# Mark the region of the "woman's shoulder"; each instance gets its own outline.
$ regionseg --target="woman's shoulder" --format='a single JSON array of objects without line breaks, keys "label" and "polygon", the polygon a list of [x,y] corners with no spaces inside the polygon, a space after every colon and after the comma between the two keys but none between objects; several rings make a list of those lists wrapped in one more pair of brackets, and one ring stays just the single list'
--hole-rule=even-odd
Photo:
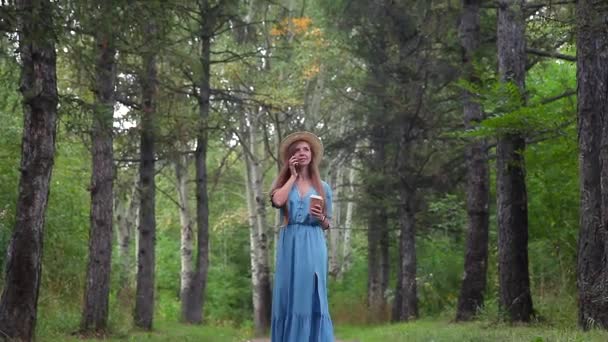
[{"label": "woman's shoulder", "polygon": [[331,190],[331,186],[326,182],[322,180],[321,182],[323,187],[326,192],[329,190],[330,192]]}]

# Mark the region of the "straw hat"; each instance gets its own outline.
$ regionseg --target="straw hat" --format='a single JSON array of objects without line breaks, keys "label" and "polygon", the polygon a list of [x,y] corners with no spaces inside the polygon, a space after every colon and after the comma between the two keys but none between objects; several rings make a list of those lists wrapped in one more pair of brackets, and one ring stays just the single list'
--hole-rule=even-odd
[{"label": "straw hat", "polygon": [[323,146],[321,141],[315,134],[305,131],[301,131],[299,132],[295,132],[290,134],[282,140],[279,149],[279,155],[280,159],[284,164],[288,159],[288,150],[291,144],[298,141],[305,141],[310,145],[313,157],[313,163],[318,166],[323,156]]}]

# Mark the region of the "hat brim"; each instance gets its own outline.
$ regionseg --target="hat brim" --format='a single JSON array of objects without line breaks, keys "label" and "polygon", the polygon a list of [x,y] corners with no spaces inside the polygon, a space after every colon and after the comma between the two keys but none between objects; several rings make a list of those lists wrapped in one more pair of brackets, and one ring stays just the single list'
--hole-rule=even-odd
[{"label": "hat brim", "polygon": [[318,166],[323,156],[323,146],[321,141],[315,134],[305,131],[295,132],[290,134],[284,138],[280,145],[279,154],[280,159],[284,164],[288,158],[288,150],[291,145],[295,142],[299,141],[303,141],[307,142],[310,146],[313,153],[313,163]]}]

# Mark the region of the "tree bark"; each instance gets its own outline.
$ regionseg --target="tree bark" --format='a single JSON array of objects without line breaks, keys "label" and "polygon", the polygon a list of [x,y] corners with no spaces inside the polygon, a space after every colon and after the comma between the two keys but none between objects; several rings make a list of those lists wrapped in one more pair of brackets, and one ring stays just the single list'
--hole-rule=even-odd
[{"label": "tree bark", "polygon": [[252,271],[252,284],[253,288],[252,295],[254,315],[255,336],[264,336],[270,327],[272,302],[270,278],[270,268],[266,220],[266,215],[263,190],[263,175],[260,163],[260,155],[258,139],[258,119],[248,112],[248,125],[243,125],[248,134],[247,140],[240,143],[249,145],[245,152],[247,187],[247,199],[249,208],[251,261]]},{"label": "tree bark", "polygon": [[578,324],[586,330],[596,327],[608,329],[608,275],[606,270],[608,254],[607,244],[608,212],[608,136],[608,81],[608,28],[605,21],[608,15],[608,6],[604,1],[578,0],[576,14],[578,27],[577,38],[577,55],[578,113],[580,188],[581,199],[577,265],[577,282],[579,302]]},{"label": "tree bark", "polygon": [[133,260],[131,252],[131,241],[139,221],[138,219],[139,211],[139,173],[136,173],[136,179],[126,184],[126,191],[117,188],[118,194],[115,191],[114,212],[116,218],[119,267],[119,288],[118,292],[120,298],[123,293],[128,296],[130,291],[133,278]]},{"label": "tree bark", "polygon": [[89,253],[83,308],[80,326],[81,332],[91,332],[102,331],[107,328],[110,285],[113,227],[113,185],[114,177],[113,144],[113,119],[115,90],[115,59],[116,51],[114,47],[111,18],[112,9],[110,2],[104,2],[100,7],[100,26],[97,30],[96,43],[98,56],[96,61],[94,90],[95,96],[95,106],[92,131],[92,171],[90,189],[91,195]]},{"label": "tree bark", "polygon": [[[505,311],[511,321],[531,321],[533,310],[528,269],[528,227],[527,194],[525,179],[525,167],[524,162],[525,138],[518,134],[506,134],[499,137],[497,148],[497,198],[499,273],[499,301],[501,309]],[[525,26],[522,8],[523,0],[500,0],[498,11],[498,25],[497,29],[498,43],[499,75],[502,82],[512,82],[518,87],[522,96],[522,103],[525,86],[525,38],[524,34]]]},{"label": "tree bark", "polygon": [[208,180],[206,160],[208,141],[208,120],[210,108],[210,89],[211,39],[214,22],[208,0],[199,0],[198,4],[201,17],[201,53],[200,57],[201,69],[200,88],[198,96],[200,121],[197,136],[197,145],[195,153],[196,183],[197,242],[197,248],[195,281],[187,292],[185,297],[187,298],[184,322],[199,324],[203,322],[203,310],[205,299],[209,258],[209,218],[207,184]]},{"label": "tree bark", "polygon": [[319,72],[313,77],[315,78],[308,81],[308,82],[304,106],[306,118],[305,123],[305,129],[309,131],[314,131],[316,126],[319,122],[321,101],[325,84],[323,69],[323,65],[319,64]]},{"label": "tree bark", "polygon": [[[388,223],[388,219],[386,208],[373,203],[371,208],[371,212],[368,218],[368,296],[369,317],[372,321],[376,320],[383,321],[387,318],[387,304],[385,294],[388,287],[389,274]],[[385,141],[385,129],[381,127],[377,127],[374,131],[372,142],[372,148],[374,151],[374,159],[372,162],[372,172],[386,175],[384,166],[386,162]],[[383,191],[386,187],[379,184],[370,184],[367,193],[371,201],[379,200],[386,191]],[[381,180],[382,184],[386,184],[384,180]]]},{"label": "tree bark", "polygon": [[401,197],[402,197],[398,212],[398,220],[400,231],[400,246],[399,259],[400,263],[398,272],[396,289],[393,312],[393,321],[406,321],[414,319],[418,317],[418,306],[416,276],[416,266],[415,223],[415,218],[413,208],[411,204],[414,195],[406,191],[402,191]]},{"label": "tree bark", "polygon": [[334,277],[338,276],[341,270],[341,240],[341,229],[339,229],[341,225],[341,204],[343,171],[344,167],[340,164],[339,160],[340,156],[337,156],[330,164],[331,183],[333,196],[332,213],[332,224],[335,229],[329,229],[329,274]]},{"label": "tree bark", "polygon": [[407,166],[412,164],[412,154],[411,135],[413,122],[409,115],[403,115],[399,132],[400,141],[398,143],[397,161],[396,168],[398,193],[398,225],[400,230],[399,243],[399,269],[398,267],[392,321],[408,321],[418,317],[418,307],[416,273],[417,262],[416,255],[415,212],[414,208],[416,189],[412,180],[412,175]]},{"label": "tree bark", "polygon": [[[487,273],[489,212],[489,174],[487,150],[487,144],[485,140],[477,140],[468,145],[465,152],[465,158],[467,165],[467,203],[468,229],[464,267],[464,272],[456,316],[456,321],[464,321],[472,319],[483,305]],[[470,83],[480,83],[473,66],[474,56],[480,44],[479,31],[479,12],[480,0],[462,0],[463,6],[460,27],[460,38],[463,51],[463,65],[465,76]],[[483,119],[482,108],[469,91],[463,91],[463,106],[465,129],[471,129]]]},{"label": "tree bark", "polygon": [[145,34],[150,45],[142,56],[143,67],[142,84],[142,98],[140,150],[141,155],[140,172],[141,195],[138,256],[138,265],[135,308],[134,313],[134,322],[136,326],[151,331],[153,322],[155,295],[155,255],[156,233],[155,208],[155,130],[157,91],[157,82],[156,49],[158,28],[154,18],[149,18],[145,27]]},{"label": "tree bark", "polygon": [[186,318],[187,308],[187,297],[188,289],[192,288],[195,274],[194,261],[193,257],[194,253],[194,223],[192,219],[188,196],[189,191],[188,186],[188,157],[178,151],[175,161],[175,169],[177,184],[178,199],[180,207],[181,243],[180,249],[181,263],[181,277],[180,288],[181,312],[182,318]]},{"label": "tree bark", "polygon": [[20,88],[23,98],[24,122],[21,157],[19,190],[16,208],[16,223],[8,249],[4,286],[0,302],[0,330],[6,339],[29,341],[34,339],[37,314],[37,304],[41,274],[41,260],[43,249],[43,232],[55,151],[58,95],[57,89],[55,40],[52,33],[54,29],[52,16],[47,14],[53,9],[49,0],[17,0],[16,4],[18,17],[20,59],[22,64]]},{"label": "tree bark", "polygon": [[347,205],[345,216],[344,226],[343,243],[342,242],[343,250],[343,257],[342,268],[340,274],[341,275],[347,272],[350,268],[352,264],[352,247],[351,243],[353,215],[355,207],[354,197],[355,167],[353,159],[349,172],[348,180],[349,198]]}]

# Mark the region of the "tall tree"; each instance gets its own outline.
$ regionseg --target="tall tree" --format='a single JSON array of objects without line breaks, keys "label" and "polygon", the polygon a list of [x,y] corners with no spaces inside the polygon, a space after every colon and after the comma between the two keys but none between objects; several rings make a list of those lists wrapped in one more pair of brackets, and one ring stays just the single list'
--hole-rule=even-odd
[{"label": "tall tree", "polygon": [[138,267],[136,291],[136,299],[134,315],[134,321],[137,326],[148,330],[152,329],[154,309],[155,269],[156,222],[155,217],[155,136],[157,101],[157,74],[158,24],[154,12],[147,18],[144,29],[144,36],[148,43],[142,54],[142,73],[140,77],[142,94],[140,161],[140,176],[141,192],[138,256]]},{"label": "tall tree", "polygon": [[103,330],[107,327],[111,266],[113,222],[113,191],[114,171],[113,148],[113,120],[115,91],[115,57],[116,53],[115,44],[114,5],[113,1],[106,1],[95,5],[94,11],[98,13],[95,42],[97,55],[95,64],[94,87],[95,100],[92,133],[92,170],[90,187],[91,199],[89,245],[89,257],[81,322],[81,331],[94,331]]},{"label": "tall tree", "polygon": [[330,178],[330,184],[333,193],[332,216],[332,223],[335,228],[330,230],[328,234],[329,236],[329,274],[334,277],[338,277],[342,268],[341,263],[342,259],[341,254],[343,251],[341,243],[343,239],[342,236],[342,230],[337,228],[342,226],[341,218],[343,181],[344,175],[344,165],[342,164],[340,153],[330,161]]},{"label": "tall tree", "polygon": [[58,96],[57,87],[55,41],[53,20],[55,9],[49,0],[16,0],[19,54],[22,66],[20,88],[23,98],[24,119],[19,186],[15,226],[7,254],[5,284],[0,301],[0,328],[3,338],[17,340],[30,341],[34,339],[37,314],[37,303],[41,278],[41,261],[43,249],[43,231],[48,200],[51,175],[54,162]]},{"label": "tall tree", "polygon": [[383,183],[387,173],[386,166],[387,133],[385,127],[380,123],[373,128],[371,147],[373,150],[373,159],[371,162],[371,173],[384,176],[374,184],[370,183],[366,192],[372,198],[368,199],[372,202],[367,222],[368,258],[368,283],[367,300],[369,309],[370,319],[375,320],[384,320],[386,317],[387,303],[385,294],[388,288],[389,278],[389,270],[390,264],[389,260],[388,217],[387,210],[383,202],[383,196],[388,187]]},{"label": "tall tree", "polygon": [[[484,291],[486,286],[488,251],[489,201],[489,177],[487,147],[485,140],[472,141],[466,148],[465,155],[467,167],[467,201],[468,229],[464,267],[464,272],[455,320],[470,320],[484,304]],[[480,0],[463,0],[459,31],[460,41],[462,48],[463,77],[470,83],[479,83],[479,78],[475,73],[473,64],[476,52],[480,44],[480,33],[479,14]],[[474,95],[466,89],[463,93],[463,106],[465,129],[471,129],[483,119],[482,106],[474,99]]]},{"label": "tall tree", "polygon": [[598,326],[608,330],[608,277],[607,264],[608,250],[606,244],[608,240],[607,232],[608,222],[608,57],[608,27],[605,20],[608,16],[608,6],[604,1],[578,0],[576,9],[577,27],[577,59],[578,107],[578,131],[580,182],[580,227],[578,245],[577,272],[577,283],[579,299],[578,323],[584,330]]},{"label": "tall tree", "polygon": [[203,320],[203,312],[209,260],[209,216],[207,186],[208,178],[207,171],[208,121],[210,110],[210,92],[211,40],[213,36],[216,21],[214,15],[219,6],[212,7],[208,0],[197,1],[201,34],[198,38],[201,45],[200,56],[200,75],[198,87],[199,123],[197,135],[197,144],[195,154],[196,184],[196,205],[197,239],[195,280],[182,298],[187,298],[186,306],[183,310],[185,322],[201,324]]},{"label": "tall tree", "polygon": [[[499,135],[497,146],[497,205],[498,227],[499,299],[501,309],[505,311],[511,321],[529,321],[533,313],[528,267],[528,214],[524,159],[525,137],[515,131]],[[521,95],[521,106],[524,102],[526,60],[525,49],[525,26],[522,0],[500,0],[498,4],[497,38],[498,52],[498,68],[500,79],[507,87],[514,85]]]},{"label": "tall tree", "polygon": [[[264,146],[268,141],[262,133],[264,126],[264,118],[269,112],[266,106],[260,106],[256,104],[246,107],[239,103],[238,107],[241,120],[241,131],[238,135],[240,144],[243,150],[246,176],[246,193],[249,216],[251,274],[254,332],[256,336],[265,336],[270,328],[272,301],[271,276],[269,241],[269,228],[267,222],[266,204],[267,198],[264,194],[264,176],[263,163],[265,155]],[[257,21],[262,8],[267,8],[267,4],[261,7],[259,1],[251,1],[244,22],[246,29],[252,31],[248,40],[243,40],[243,44],[251,41],[255,45],[260,44],[257,39],[256,28],[253,23]],[[259,60],[250,70],[250,75],[257,75],[261,71],[269,72],[270,68],[270,62],[268,56],[260,56]],[[243,93],[247,93],[247,88],[241,85]]]},{"label": "tall tree", "polygon": [[[370,147],[370,157],[363,159],[367,162],[365,166],[369,171],[365,192],[369,197],[367,223],[368,263],[368,286],[367,301],[371,320],[386,320],[388,311],[386,293],[388,289],[390,269],[388,210],[384,197],[391,187],[387,182],[390,171],[388,166],[390,145],[388,119],[391,115],[391,106],[387,98],[386,91],[382,85],[389,79],[388,74],[390,65],[388,33],[386,25],[381,25],[376,28],[369,28],[374,35],[369,46],[364,45],[366,49],[364,55],[370,65],[370,70],[365,92],[369,94],[371,101],[375,102],[380,115],[369,118],[373,123],[369,131]],[[386,16],[384,0],[370,5],[372,13],[378,16]]]},{"label": "tall tree", "polygon": [[243,126],[248,136],[240,142],[244,146],[245,154],[247,189],[247,200],[249,209],[251,258],[253,307],[255,335],[260,336],[266,334],[270,326],[272,302],[270,278],[270,268],[265,203],[266,197],[263,193],[263,181],[261,144],[259,139],[260,113],[252,108],[245,111]]}]

